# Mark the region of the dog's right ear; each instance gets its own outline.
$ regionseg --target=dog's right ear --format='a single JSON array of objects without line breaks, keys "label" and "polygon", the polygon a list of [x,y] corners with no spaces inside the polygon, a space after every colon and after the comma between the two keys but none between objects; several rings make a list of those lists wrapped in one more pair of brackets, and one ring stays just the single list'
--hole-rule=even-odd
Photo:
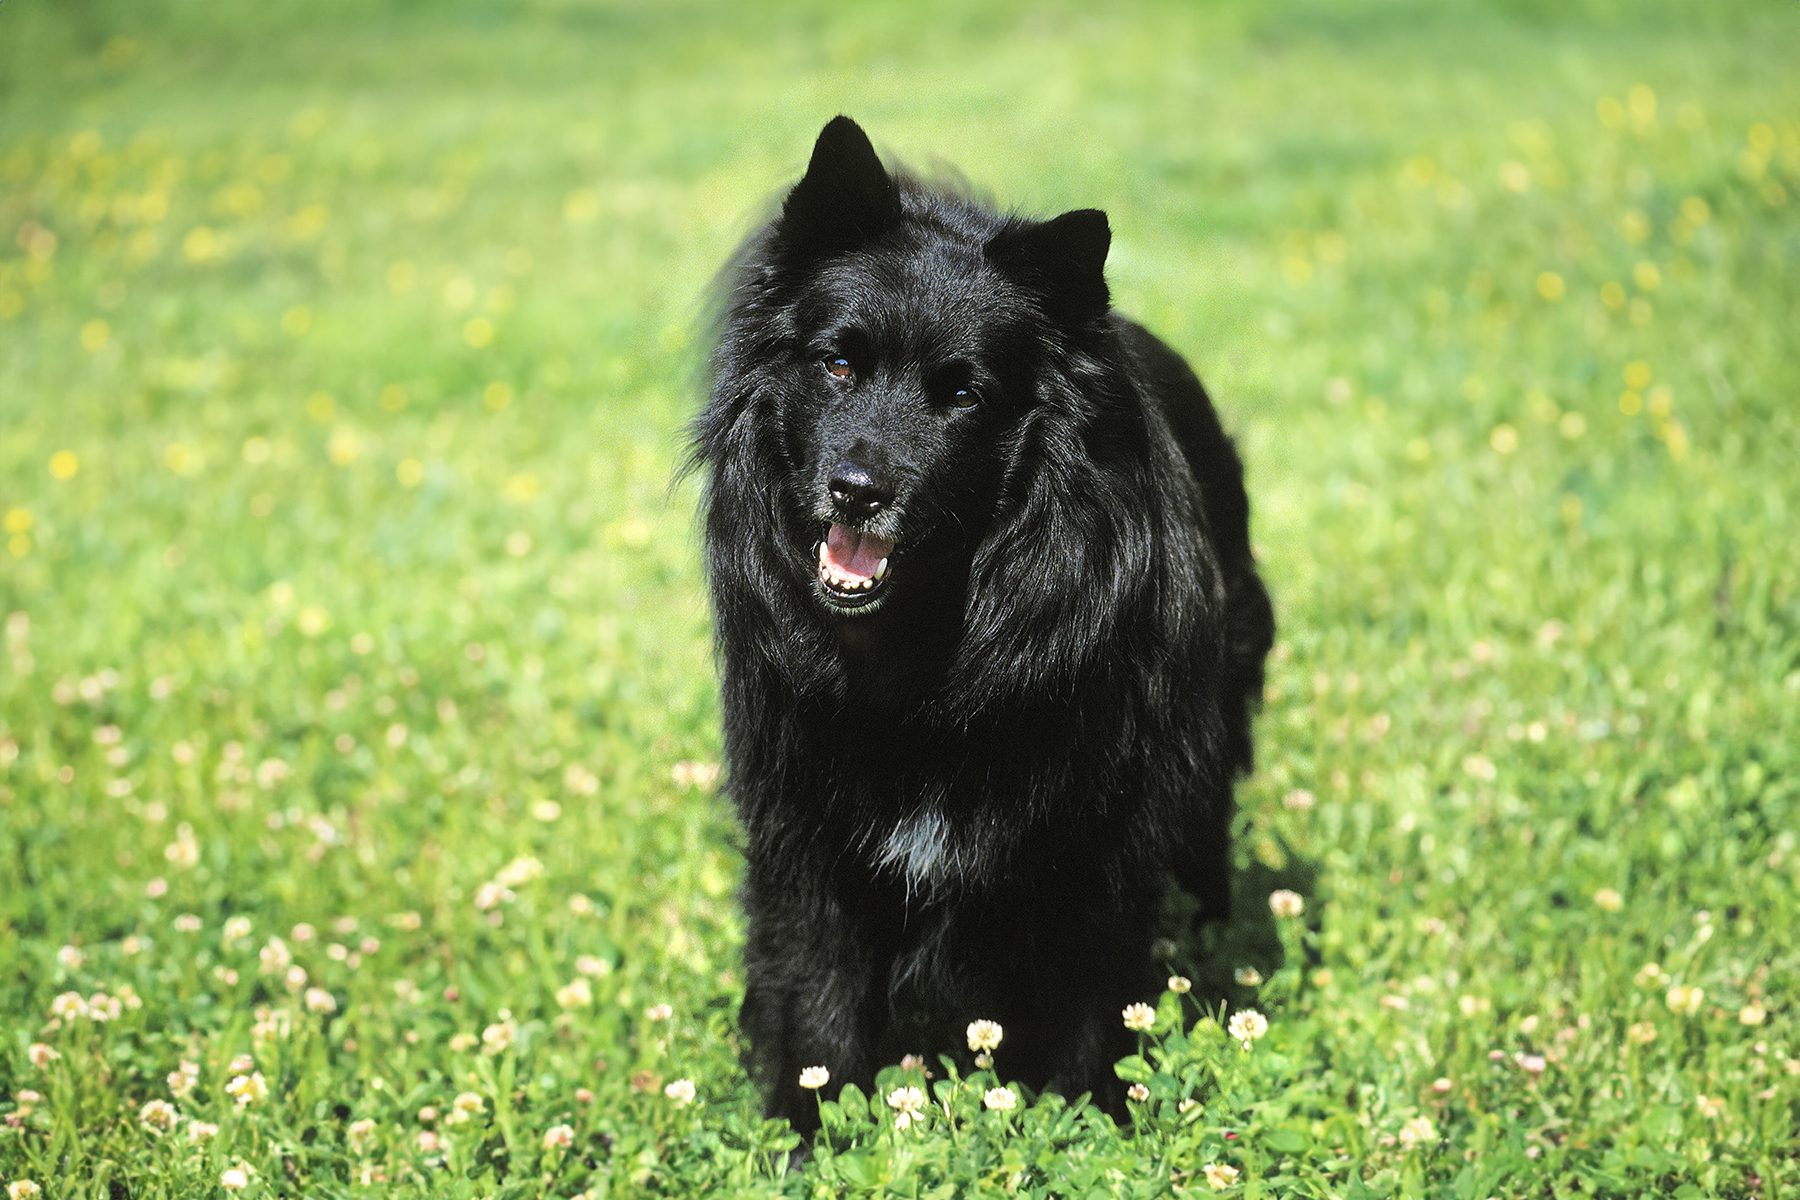
[{"label": "dog's right ear", "polygon": [[1090,320],[1106,311],[1110,298],[1103,271],[1112,236],[1106,215],[1097,209],[1070,211],[1048,221],[1017,223],[992,238],[984,248],[985,257],[999,269],[1033,290],[1053,313],[1075,322]]},{"label": "dog's right ear", "polygon": [[898,192],[863,130],[847,116],[839,115],[827,124],[818,137],[806,173],[787,196],[777,227],[783,244],[792,253],[808,258],[843,252],[868,242],[896,224],[901,214]]}]

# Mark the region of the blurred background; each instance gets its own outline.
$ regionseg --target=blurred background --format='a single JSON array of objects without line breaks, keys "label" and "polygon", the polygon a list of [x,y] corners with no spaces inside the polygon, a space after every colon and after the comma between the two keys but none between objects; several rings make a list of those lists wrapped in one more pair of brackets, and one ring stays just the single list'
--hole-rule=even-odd
[{"label": "blurred background", "polygon": [[[575,2],[5,0],[0,10],[0,547],[0,1016],[40,1015],[54,993],[128,981],[173,1032],[114,1062],[120,1079],[158,1080],[176,1052],[229,1055],[232,1020],[205,1005],[262,994],[218,981],[229,943],[167,960],[122,954],[127,938],[171,943],[170,914],[379,932],[381,987],[319,956],[347,1006],[318,1086],[357,1092],[401,1029],[478,1029],[498,1010],[542,1010],[579,953],[604,959],[607,1014],[676,998],[715,1093],[749,1104],[729,1047],[738,937],[732,824],[711,795],[719,737],[690,487],[669,491],[699,387],[708,281],[839,111],[855,116],[890,157],[927,171],[944,164],[1021,211],[1108,210],[1114,299],[1194,361],[1246,453],[1257,540],[1281,621],[1257,777],[1245,791],[1243,859],[1274,871],[1304,860],[1330,905],[1316,952],[1344,978],[1424,969],[1486,991],[1497,1011],[1602,1003],[1698,909],[1794,914],[1795,705],[1800,699],[1800,356],[1800,93],[1795,5],[1385,0],[1124,4]],[[1753,923],[1709,987],[1742,1001],[1795,977],[1795,951]],[[567,1062],[642,1060],[630,1020],[588,1022]],[[1590,969],[1586,896],[1611,891],[1611,975]],[[396,977],[458,995],[419,1015],[386,990]],[[382,1060],[405,1078],[454,1071],[427,1049]],[[1333,1005],[1378,1017],[1374,989]],[[80,970],[55,957],[65,943],[93,948]],[[1406,1083],[1427,1065],[1368,1065]]]}]

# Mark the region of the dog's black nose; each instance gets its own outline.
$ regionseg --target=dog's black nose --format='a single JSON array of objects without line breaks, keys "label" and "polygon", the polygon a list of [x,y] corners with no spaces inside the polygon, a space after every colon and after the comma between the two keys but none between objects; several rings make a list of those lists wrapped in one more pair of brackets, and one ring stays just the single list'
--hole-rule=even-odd
[{"label": "dog's black nose", "polygon": [[883,482],[877,479],[864,467],[846,460],[839,463],[833,471],[828,484],[828,489],[840,514],[850,519],[865,520],[872,517],[893,500],[893,490]]}]

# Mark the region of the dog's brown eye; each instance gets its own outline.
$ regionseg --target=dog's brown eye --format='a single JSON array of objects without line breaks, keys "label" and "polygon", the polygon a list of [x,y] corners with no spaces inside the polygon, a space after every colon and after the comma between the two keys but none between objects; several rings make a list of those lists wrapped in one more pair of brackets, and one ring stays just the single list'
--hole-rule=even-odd
[{"label": "dog's brown eye", "polygon": [[978,392],[972,387],[965,386],[956,388],[951,394],[950,403],[954,406],[960,408],[969,408],[977,404],[981,398]]},{"label": "dog's brown eye", "polygon": [[835,379],[848,380],[854,377],[854,368],[849,359],[841,355],[828,355],[822,360],[825,371]]}]

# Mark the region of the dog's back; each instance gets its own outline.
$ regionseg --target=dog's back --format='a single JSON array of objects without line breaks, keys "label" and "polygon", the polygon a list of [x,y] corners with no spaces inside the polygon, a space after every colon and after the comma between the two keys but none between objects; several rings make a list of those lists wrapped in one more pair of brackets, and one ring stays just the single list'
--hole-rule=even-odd
[{"label": "dog's back", "polygon": [[1220,562],[1226,594],[1227,664],[1229,674],[1221,689],[1229,698],[1227,717],[1234,761],[1245,774],[1254,766],[1251,723],[1263,691],[1265,658],[1272,644],[1275,627],[1271,602],[1256,569],[1249,539],[1249,505],[1241,459],[1197,375],[1180,355],[1136,322],[1115,313],[1114,320],[1144,380],[1144,394],[1160,401],[1160,412],[1183,453],[1203,495],[1208,532]]}]

